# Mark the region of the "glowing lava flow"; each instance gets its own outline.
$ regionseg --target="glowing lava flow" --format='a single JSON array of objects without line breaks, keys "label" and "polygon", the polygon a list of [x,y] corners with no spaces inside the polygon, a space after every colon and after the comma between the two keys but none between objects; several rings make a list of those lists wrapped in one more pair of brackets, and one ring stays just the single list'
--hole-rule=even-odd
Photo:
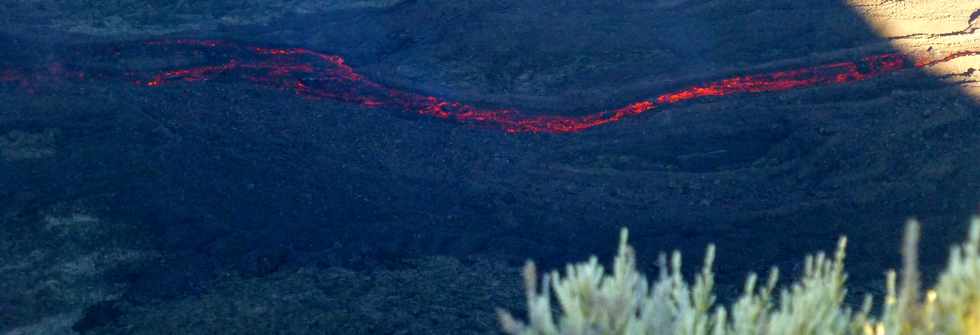
[{"label": "glowing lava flow", "polygon": [[[172,47],[208,52],[209,59],[224,58],[209,65],[165,71],[136,82],[142,86],[157,87],[180,81],[189,82],[224,79],[233,80],[239,79],[292,91],[302,96],[352,103],[368,108],[382,108],[399,110],[425,116],[471,124],[492,125],[510,133],[530,132],[563,133],[575,132],[619,121],[625,118],[655,110],[663,106],[710,96],[724,96],[741,93],[775,92],[819,85],[836,84],[869,79],[904,69],[926,67],[960,57],[978,55],[978,51],[959,52],[940,59],[914,62],[899,54],[887,54],[868,56],[858,61],[836,63],[793,70],[734,77],[690,87],[632,103],[620,108],[580,116],[526,115],[511,109],[484,109],[435,97],[416,94],[386,87],[357,73],[339,56],[326,54],[302,48],[269,48],[245,46],[226,41],[182,39],[147,41],[146,46]],[[19,76],[14,72],[0,72],[0,82],[18,80]]]}]

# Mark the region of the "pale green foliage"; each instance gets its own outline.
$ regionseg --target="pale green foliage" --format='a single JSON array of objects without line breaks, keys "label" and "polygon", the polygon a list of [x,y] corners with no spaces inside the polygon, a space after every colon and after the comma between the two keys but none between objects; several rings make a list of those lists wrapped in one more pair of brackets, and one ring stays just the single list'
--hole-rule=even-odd
[{"label": "pale green foliage", "polygon": [[[703,267],[691,286],[681,275],[681,256],[675,251],[668,262],[663,254],[660,259],[661,273],[653,283],[636,270],[635,252],[627,243],[627,230],[622,230],[618,252],[610,274],[593,256],[586,262],[567,266],[563,275],[555,271],[543,276],[539,282],[534,264],[529,262],[524,271],[528,309],[528,324],[518,321],[508,313],[500,311],[501,326],[506,333],[525,335],[634,335],[657,334],[684,335],[827,335],[980,334],[980,217],[973,220],[967,243],[953,248],[948,267],[942,275],[936,288],[928,291],[924,302],[919,296],[916,247],[919,231],[917,223],[910,221],[903,250],[905,260],[901,290],[896,290],[896,273],[890,272],[887,277],[888,291],[880,319],[870,317],[872,297],[867,297],[861,310],[855,312],[842,303],[846,295],[844,265],[846,239],[842,238],[833,257],[821,253],[806,257],[801,279],[780,292],[778,302],[773,299],[779,273],[774,267],[763,287],[758,285],[758,278],[754,273],[749,275],[742,295],[730,306],[715,306],[713,266],[714,246],[708,247]],[[552,293],[558,302],[557,315],[551,304]]]},{"label": "pale green foliage", "polygon": [[953,247],[946,270],[942,273],[935,288],[927,292],[921,311],[921,317],[917,319],[913,331],[917,333],[924,329],[927,333],[948,334],[980,334],[980,218],[975,218],[969,232],[968,239],[965,243]]}]

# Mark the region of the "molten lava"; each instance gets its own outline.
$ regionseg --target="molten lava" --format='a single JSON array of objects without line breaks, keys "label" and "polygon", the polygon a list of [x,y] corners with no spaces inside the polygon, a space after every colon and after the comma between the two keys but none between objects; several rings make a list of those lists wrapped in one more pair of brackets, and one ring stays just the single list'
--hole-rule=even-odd
[{"label": "molten lava", "polygon": [[[689,87],[632,103],[620,108],[580,116],[528,115],[512,109],[484,109],[462,103],[386,87],[359,74],[340,57],[301,48],[270,48],[247,46],[227,41],[179,39],[175,40],[156,40],[143,42],[144,47],[178,48],[185,52],[191,51],[206,54],[212,64],[165,71],[133,81],[142,86],[158,87],[179,82],[196,82],[220,79],[227,80],[243,80],[280,89],[292,91],[301,96],[355,104],[367,108],[380,108],[398,110],[425,116],[465,123],[495,126],[509,133],[533,132],[554,133],[569,133],[619,121],[627,117],[656,110],[663,106],[711,96],[782,91],[819,85],[836,84],[865,80],[905,69],[926,67],[966,56],[979,55],[980,51],[967,51],[955,53],[940,59],[912,61],[899,54],[886,54],[867,56],[857,61],[835,63],[793,70],[734,77]],[[21,71],[10,69],[0,71],[0,82],[16,82],[24,85],[30,78]],[[48,69],[49,75],[68,72],[60,67]],[[72,72],[73,78],[86,79],[84,72]]]}]

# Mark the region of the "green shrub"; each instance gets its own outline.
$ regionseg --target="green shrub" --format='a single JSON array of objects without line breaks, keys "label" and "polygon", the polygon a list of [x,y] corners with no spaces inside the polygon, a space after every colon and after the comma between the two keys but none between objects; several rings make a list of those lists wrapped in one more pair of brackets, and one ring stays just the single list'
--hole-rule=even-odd
[{"label": "green shrub", "polygon": [[[714,246],[708,247],[703,268],[691,284],[681,276],[681,256],[675,251],[668,262],[665,255],[660,256],[661,271],[658,278],[652,282],[636,270],[635,252],[627,243],[628,231],[623,229],[611,273],[607,273],[594,256],[586,262],[566,266],[564,275],[554,271],[538,280],[534,264],[530,261],[524,269],[528,312],[527,323],[519,321],[506,311],[498,311],[502,328],[505,333],[527,335],[652,334],[691,335],[740,335],[761,334],[784,335],[823,334],[897,335],[912,334],[980,334],[980,217],[974,218],[966,242],[952,248],[949,264],[936,285],[921,298],[917,268],[917,246],[919,227],[915,221],[909,221],[903,246],[904,270],[901,276],[901,288],[896,285],[898,275],[892,270],[886,276],[887,292],[881,314],[876,317],[871,314],[872,298],[868,295],[861,309],[853,310],[844,304],[846,275],[843,268],[846,239],[841,238],[833,258],[821,253],[806,257],[801,279],[774,295],[779,272],[774,268],[762,285],[755,274],[749,275],[742,295],[730,306],[715,306],[712,266],[714,259]],[[557,316],[552,307],[552,293],[559,304]]]}]

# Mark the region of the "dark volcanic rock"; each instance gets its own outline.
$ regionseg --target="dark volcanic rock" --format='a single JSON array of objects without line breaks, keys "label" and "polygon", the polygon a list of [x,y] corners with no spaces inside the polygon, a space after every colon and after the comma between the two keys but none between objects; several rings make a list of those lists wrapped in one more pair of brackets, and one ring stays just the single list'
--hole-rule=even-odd
[{"label": "dark volcanic rock", "polygon": [[93,330],[111,323],[119,319],[122,313],[116,302],[112,301],[106,301],[104,302],[100,302],[85,309],[82,318],[72,326],[72,330],[79,332],[77,333],[86,334]]},{"label": "dark volcanic rock", "polygon": [[[12,289],[0,292],[0,333],[68,332],[71,326],[108,333],[489,333],[496,328],[491,307],[520,305],[517,267],[530,257],[547,269],[592,253],[611,254],[618,228],[626,225],[648,271],[658,251],[679,248],[688,259],[700,259],[707,242],[719,243],[718,279],[723,287],[738,287],[746,271],[764,272],[773,263],[792,270],[804,253],[831,248],[839,234],[850,236],[849,278],[865,291],[876,291],[882,270],[898,265],[895,250],[903,218],[913,214],[924,220],[922,261],[928,277],[941,264],[949,242],[961,236],[965,216],[976,210],[980,183],[980,117],[974,63],[906,70],[866,81],[780,92],[697,99],[576,134],[511,134],[389,110],[299,97],[286,91],[223,78],[147,89],[122,80],[63,80],[72,69],[160,71],[215,62],[213,54],[141,48],[146,38],[220,39],[267,47],[301,47],[343,56],[361,75],[390,87],[486,107],[518,108],[530,114],[582,115],[720,78],[853,60],[871,54],[912,50],[933,56],[976,43],[975,11],[949,14],[925,1],[903,2],[929,5],[920,17],[872,0],[852,9],[840,1],[498,1],[370,0],[350,1],[48,1],[14,0],[0,3],[0,249],[1,285]],[[14,80],[7,67],[32,69],[31,80]],[[865,18],[896,18],[893,25],[871,25]],[[947,28],[915,34],[910,27]]]}]

